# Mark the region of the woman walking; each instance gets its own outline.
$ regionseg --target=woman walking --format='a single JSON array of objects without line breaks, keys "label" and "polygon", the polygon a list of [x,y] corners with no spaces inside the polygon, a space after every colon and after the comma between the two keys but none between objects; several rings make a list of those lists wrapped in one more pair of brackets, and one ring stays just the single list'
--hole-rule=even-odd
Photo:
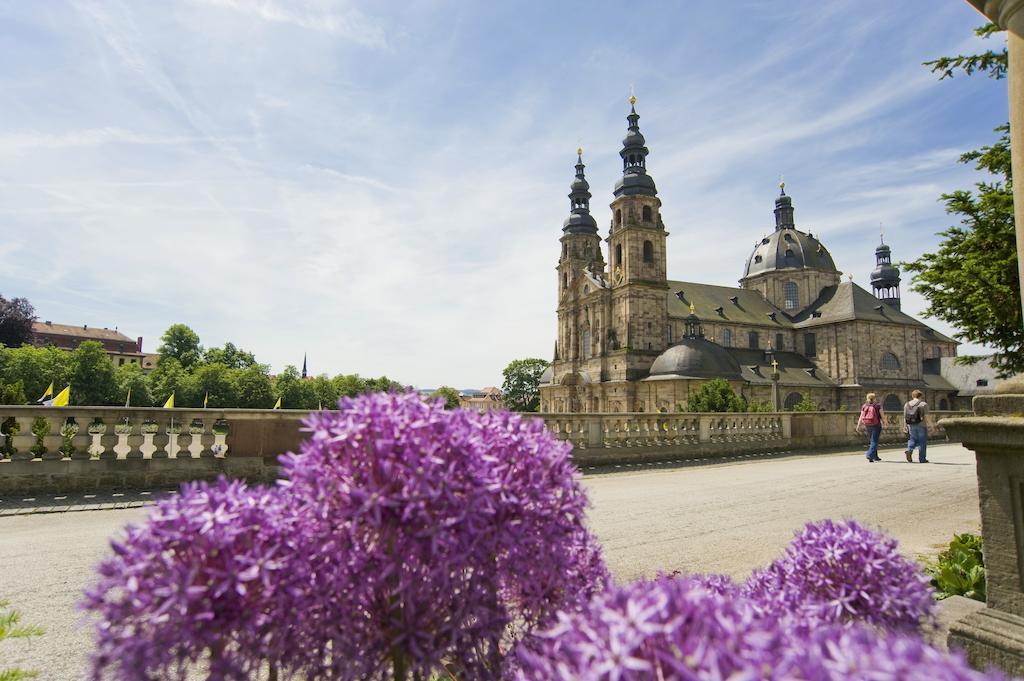
[{"label": "woman walking", "polygon": [[876,403],[876,393],[867,393],[866,401],[862,406],[856,429],[859,433],[865,428],[869,437],[869,445],[866,455],[868,462],[881,461],[877,451],[879,439],[881,434],[884,415],[881,405]]}]

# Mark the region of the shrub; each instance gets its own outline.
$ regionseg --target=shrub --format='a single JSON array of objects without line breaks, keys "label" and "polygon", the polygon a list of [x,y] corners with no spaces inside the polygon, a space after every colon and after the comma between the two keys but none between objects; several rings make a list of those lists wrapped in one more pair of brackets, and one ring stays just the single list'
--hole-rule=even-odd
[{"label": "shrub", "polygon": [[931,584],[936,589],[936,597],[940,600],[954,595],[958,595],[984,602],[986,601],[986,579],[981,538],[971,533],[962,533],[954,536],[948,547],[940,553],[936,561],[925,568],[932,577]]},{"label": "shrub", "polygon": [[[9,608],[9,602],[0,598],[0,641],[17,638],[29,638],[43,635],[43,631],[40,627],[20,624],[21,616],[19,612]],[[37,677],[36,673],[17,667],[0,668],[0,681],[18,681]]]},{"label": "shrub", "polygon": [[45,436],[50,432],[50,423],[44,416],[38,416],[33,421],[31,427],[31,431],[35,438],[35,443],[31,448],[31,452],[37,456],[41,455],[46,452],[44,441]]}]

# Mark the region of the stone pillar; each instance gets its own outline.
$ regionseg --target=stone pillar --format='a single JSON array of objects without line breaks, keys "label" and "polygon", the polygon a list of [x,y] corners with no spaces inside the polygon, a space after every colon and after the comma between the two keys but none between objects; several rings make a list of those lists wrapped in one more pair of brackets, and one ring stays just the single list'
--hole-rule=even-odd
[{"label": "stone pillar", "polygon": [[987,606],[953,624],[948,639],[950,647],[962,648],[973,666],[980,668],[995,665],[1016,676],[1024,675],[1024,393],[977,396],[974,401],[975,416],[941,420],[941,424],[953,441],[959,440],[976,453],[978,486],[987,583]]}]

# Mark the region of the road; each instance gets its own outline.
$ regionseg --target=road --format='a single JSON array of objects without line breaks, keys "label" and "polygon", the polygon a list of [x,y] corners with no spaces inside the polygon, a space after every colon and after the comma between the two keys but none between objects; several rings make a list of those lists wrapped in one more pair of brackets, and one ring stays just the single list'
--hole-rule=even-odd
[{"label": "road", "polygon": [[[956,531],[977,531],[980,524],[973,454],[956,444],[930,447],[931,465],[906,464],[900,452],[882,452],[886,461],[869,465],[860,453],[808,455],[766,459],[740,459],[722,463],[681,467],[635,466],[588,473],[583,479],[591,499],[590,524],[604,545],[609,566],[620,581],[655,574],[659,571],[718,572],[740,578],[776,557],[803,522],[825,518],[852,518],[883,529],[899,539],[906,555],[931,554]],[[80,680],[89,648],[89,632],[75,606],[84,587],[91,581],[95,564],[108,552],[107,543],[125,524],[145,517],[145,508],[0,516],[0,597],[6,597],[22,612],[25,622],[43,626],[47,632],[41,639],[0,643],[0,665],[18,663],[41,672],[39,678],[50,681]]]}]

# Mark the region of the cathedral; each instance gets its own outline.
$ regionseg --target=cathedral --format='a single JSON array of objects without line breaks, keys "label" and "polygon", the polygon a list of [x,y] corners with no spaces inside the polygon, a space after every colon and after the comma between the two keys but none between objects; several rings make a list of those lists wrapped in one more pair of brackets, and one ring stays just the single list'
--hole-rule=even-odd
[{"label": "cathedral", "polygon": [[620,153],[624,170],[613,191],[606,263],[597,223],[590,211],[591,194],[580,149],[570,193],[570,214],[563,224],[558,272],[557,338],[553,363],[541,379],[541,412],[556,413],[686,412],[690,395],[711,379],[724,378],[744,399],[782,411],[808,399],[820,410],[857,410],[867,392],[875,392],[886,410],[899,412],[913,389],[921,389],[934,409],[950,408],[957,390],[937,372],[939,358],[956,356],[957,342],[900,311],[900,272],[891,262],[890,248],[882,242],[875,250],[877,265],[871,275],[871,292],[842,277],[826,247],[811,233],[796,228],[793,201],[782,182],[774,207],[775,230],[755,244],[737,288],[669,279],[666,269],[667,235],[656,185],[645,164],[649,153],[632,96],[628,127]]}]

